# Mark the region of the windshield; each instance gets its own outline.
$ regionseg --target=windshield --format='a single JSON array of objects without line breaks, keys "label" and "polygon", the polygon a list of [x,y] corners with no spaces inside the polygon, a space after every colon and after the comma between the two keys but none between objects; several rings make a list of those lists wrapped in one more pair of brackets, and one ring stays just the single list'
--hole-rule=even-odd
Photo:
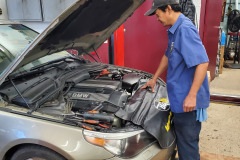
[{"label": "windshield", "polygon": [[20,24],[1,24],[0,27],[0,72],[1,74],[6,67],[13,61],[18,54],[22,53],[25,48],[33,41],[38,34],[38,33]]}]

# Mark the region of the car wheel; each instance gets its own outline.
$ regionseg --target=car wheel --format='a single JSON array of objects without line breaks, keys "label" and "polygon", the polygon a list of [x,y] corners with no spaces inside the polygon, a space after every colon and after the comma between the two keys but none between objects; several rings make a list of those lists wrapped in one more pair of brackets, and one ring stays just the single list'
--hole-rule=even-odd
[{"label": "car wheel", "polygon": [[66,160],[65,158],[56,152],[44,147],[35,145],[27,145],[29,146],[24,146],[19,148],[12,156],[10,159],[11,160]]}]

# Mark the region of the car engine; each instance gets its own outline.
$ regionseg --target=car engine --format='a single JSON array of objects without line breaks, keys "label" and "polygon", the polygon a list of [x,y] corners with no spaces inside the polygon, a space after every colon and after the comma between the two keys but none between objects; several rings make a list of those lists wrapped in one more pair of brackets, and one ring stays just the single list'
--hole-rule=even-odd
[{"label": "car engine", "polygon": [[109,131],[115,128],[119,129],[132,124],[119,118],[114,115],[120,108],[124,108],[141,84],[144,84],[152,75],[136,70],[108,65],[99,64],[79,66],[72,66],[62,62],[57,65],[49,67],[45,66],[41,68],[33,68],[30,72],[13,74],[1,85],[0,92],[2,99],[9,104],[17,107],[29,109],[27,114],[31,114],[34,112],[38,112],[44,115],[49,115],[55,117],[62,118],[62,122],[78,126],[92,130]]}]

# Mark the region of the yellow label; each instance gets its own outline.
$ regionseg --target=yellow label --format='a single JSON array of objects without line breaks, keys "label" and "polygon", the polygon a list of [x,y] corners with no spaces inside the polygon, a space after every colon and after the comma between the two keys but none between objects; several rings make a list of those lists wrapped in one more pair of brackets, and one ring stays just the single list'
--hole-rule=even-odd
[{"label": "yellow label", "polygon": [[166,131],[168,132],[170,129],[170,122],[172,114],[172,113],[171,111],[168,117],[168,121],[165,127]]},{"label": "yellow label", "polygon": [[166,99],[159,99],[160,102],[168,103],[168,100]]}]

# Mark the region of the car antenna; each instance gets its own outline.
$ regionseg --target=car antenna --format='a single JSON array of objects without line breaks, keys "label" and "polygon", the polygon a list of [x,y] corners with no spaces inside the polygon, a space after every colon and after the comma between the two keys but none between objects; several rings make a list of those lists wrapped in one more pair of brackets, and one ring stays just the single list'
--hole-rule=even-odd
[{"label": "car antenna", "polygon": [[96,54],[101,63],[102,63],[102,61],[100,57],[94,47],[93,45],[92,47]]},{"label": "car antenna", "polygon": [[23,100],[26,104],[29,109],[30,109],[30,107],[23,96],[18,89],[13,81],[10,77],[8,77],[13,86],[19,95]]}]

